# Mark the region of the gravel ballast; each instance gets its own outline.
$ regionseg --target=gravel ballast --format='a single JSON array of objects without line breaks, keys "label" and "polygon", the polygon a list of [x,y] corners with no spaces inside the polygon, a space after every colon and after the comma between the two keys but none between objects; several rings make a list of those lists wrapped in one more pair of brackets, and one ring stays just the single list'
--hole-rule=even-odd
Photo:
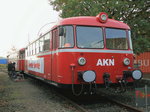
[{"label": "gravel ballast", "polygon": [[77,110],[66,101],[57,96],[51,87],[51,86],[44,84],[43,86],[43,83],[36,80],[30,79],[29,78],[24,80],[25,81],[16,82],[12,80],[8,77],[7,73],[0,72],[0,112],[78,112]]}]

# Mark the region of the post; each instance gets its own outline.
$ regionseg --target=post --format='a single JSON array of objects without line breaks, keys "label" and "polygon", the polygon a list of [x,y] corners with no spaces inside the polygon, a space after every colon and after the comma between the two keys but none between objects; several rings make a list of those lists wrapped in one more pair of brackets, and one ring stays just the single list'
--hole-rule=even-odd
[{"label": "post", "polygon": [[147,92],[147,85],[145,85],[145,102],[146,108],[146,112],[148,112],[148,105]]}]

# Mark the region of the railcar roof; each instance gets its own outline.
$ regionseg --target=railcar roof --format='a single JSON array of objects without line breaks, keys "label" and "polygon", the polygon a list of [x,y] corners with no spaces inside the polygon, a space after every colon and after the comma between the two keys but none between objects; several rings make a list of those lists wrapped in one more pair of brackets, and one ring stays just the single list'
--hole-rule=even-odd
[{"label": "railcar roof", "polygon": [[25,49],[26,48],[22,48],[18,51],[24,51]]},{"label": "railcar roof", "polygon": [[57,25],[59,26],[60,25],[80,25],[95,26],[108,27],[117,28],[126,29],[130,29],[130,27],[126,24],[120,21],[119,21],[112,19],[108,19],[106,23],[102,23],[95,17],[88,16],[85,16],[81,17],[74,17],[62,19]]}]

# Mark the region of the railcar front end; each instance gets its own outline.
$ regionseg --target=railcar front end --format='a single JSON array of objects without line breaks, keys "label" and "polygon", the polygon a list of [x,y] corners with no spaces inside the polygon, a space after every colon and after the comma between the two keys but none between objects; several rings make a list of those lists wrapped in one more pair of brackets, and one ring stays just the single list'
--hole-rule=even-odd
[{"label": "railcar front end", "polygon": [[[72,85],[81,84],[102,84],[108,87],[113,84],[120,85],[125,85],[130,82],[134,82],[136,80],[140,80],[142,77],[142,71],[133,69],[133,52],[131,38],[131,34],[129,26],[121,22],[109,19],[106,18],[102,21],[98,19],[101,17],[105,17],[100,15],[95,18],[73,18],[67,21],[63,21],[62,24],[64,23],[65,25],[60,26],[59,31],[59,47],[57,51],[58,57],[57,63],[58,67],[57,71],[60,77],[59,78],[60,83],[67,84],[74,84]],[[75,22],[74,25],[70,25],[70,21]]]},{"label": "railcar front end", "polygon": [[[74,79],[76,79],[74,83],[79,85],[81,81],[86,82],[91,82],[95,81],[95,83],[99,84],[103,84],[107,81],[111,82],[112,83],[119,83],[117,82],[123,80],[131,82],[134,80],[138,80],[141,78],[142,74],[138,70],[134,71],[133,64],[133,53],[131,43],[130,32],[129,30],[112,28],[104,28],[92,26],[75,26],[76,29],[74,33],[76,33],[76,38],[75,40],[73,35],[68,37],[60,37],[62,38],[60,39],[65,38],[67,42],[63,45],[57,51],[59,57],[58,58],[57,62],[59,74],[61,75],[60,81],[62,81],[67,84],[68,84],[72,83],[72,72],[74,72],[73,74],[75,74]],[[73,32],[73,27],[71,26],[64,26],[64,27],[67,33],[68,29]],[[74,42],[73,41],[76,40],[76,46]],[[65,35],[72,35],[70,34],[65,33],[67,34]],[[65,44],[69,44],[66,46],[65,48]],[[135,73],[139,73],[136,76]],[[72,42],[69,43],[70,39]]]}]

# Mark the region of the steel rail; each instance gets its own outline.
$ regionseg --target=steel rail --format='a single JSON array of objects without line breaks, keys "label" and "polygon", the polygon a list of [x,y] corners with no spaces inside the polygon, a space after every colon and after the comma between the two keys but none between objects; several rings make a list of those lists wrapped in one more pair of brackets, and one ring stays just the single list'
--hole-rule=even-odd
[{"label": "steel rail", "polygon": [[75,107],[82,112],[91,112],[87,110],[81,106],[69,99],[63,95],[57,92],[56,92],[58,96],[62,98],[67,101]]},{"label": "steel rail", "polygon": [[126,108],[127,110],[131,110],[133,112],[145,112],[137,108],[124,103],[122,103],[114,99],[111,98],[111,96],[110,98],[108,94],[100,91],[100,93],[104,94],[104,96],[105,98],[113,103],[117,104],[118,106]]},{"label": "steel rail", "polygon": [[108,98],[106,99],[110,101],[113,103],[117,104],[118,106],[126,108],[127,110],[131,110],[133,112],[143,112],[143,111],[139,109],[134,107],[120,102],[111,98],[112,99]]}]

